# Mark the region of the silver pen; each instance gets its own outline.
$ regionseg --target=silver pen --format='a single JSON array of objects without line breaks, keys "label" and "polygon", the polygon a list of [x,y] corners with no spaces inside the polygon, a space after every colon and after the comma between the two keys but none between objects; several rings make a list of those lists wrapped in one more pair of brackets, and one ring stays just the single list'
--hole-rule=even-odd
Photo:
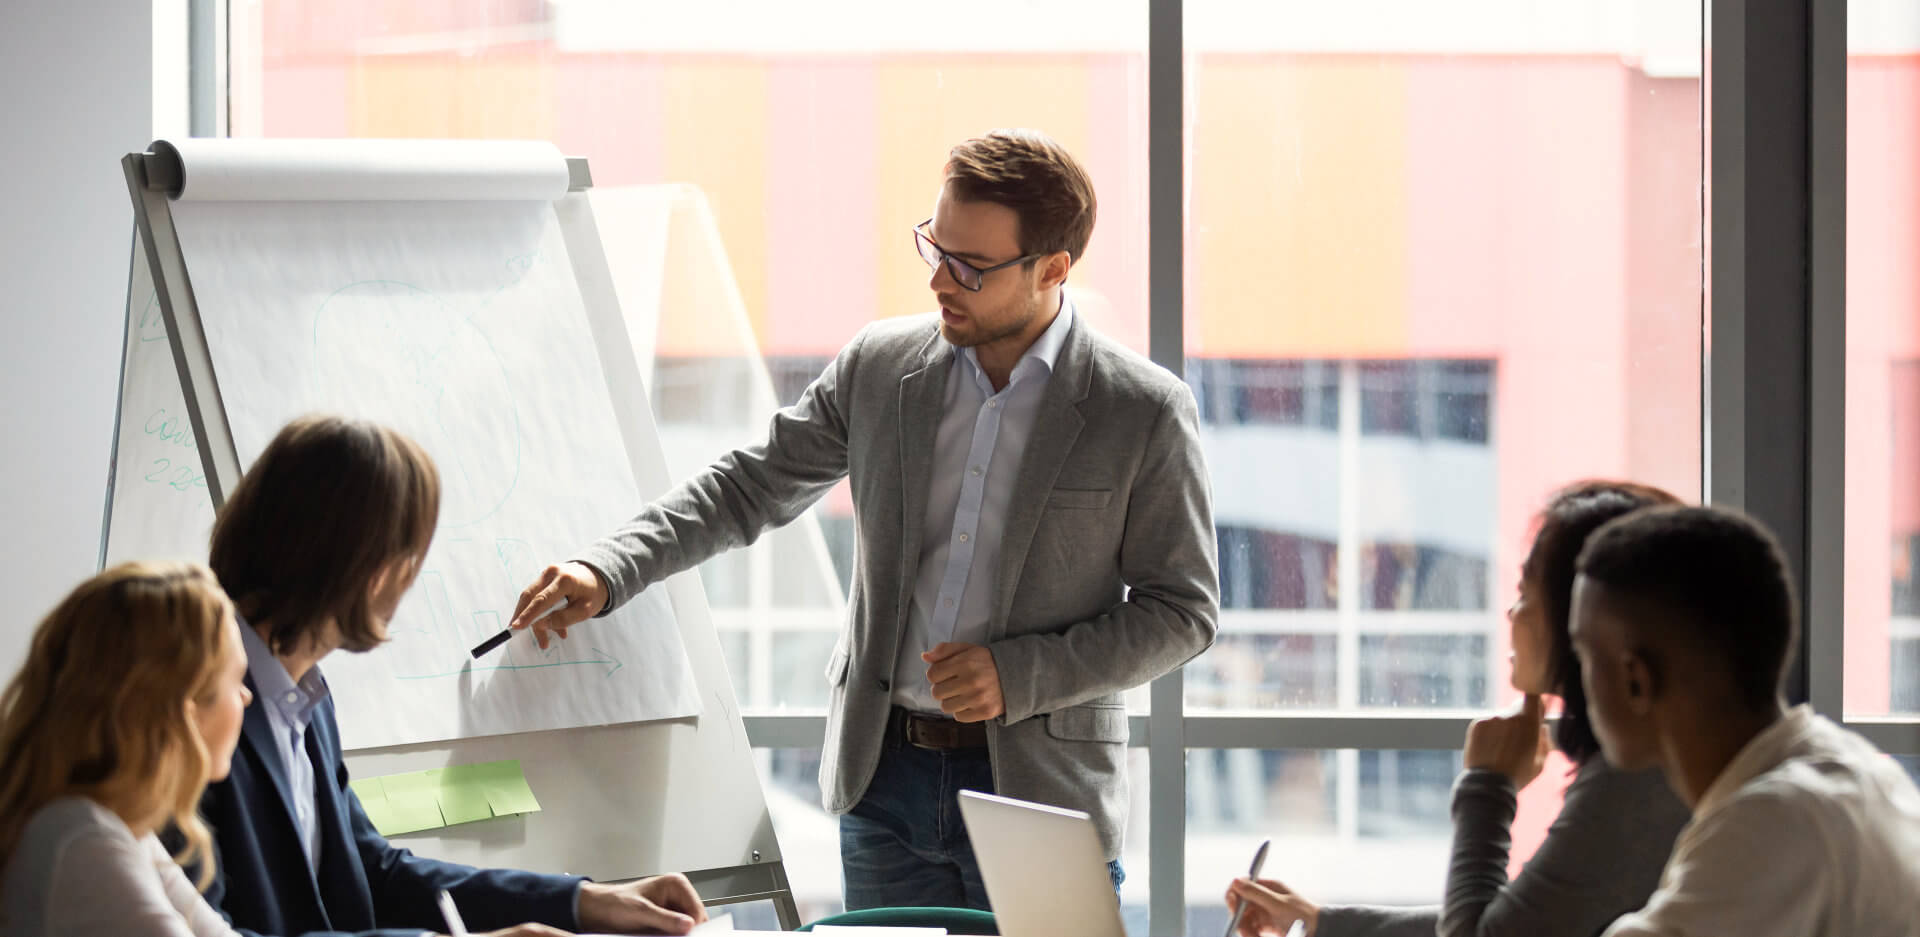
[{"label": "silver pen", "polygon": [[466,928],[452,897],[445,889],[438,891],[437,900],[449,930],[450,937],[469,937],[469,932]]},{"label": "silver pen", "polygon": [[[1251,864],[1248,875],[1249,879],[1258,879],[1271,844],[1271,840],[1263,840],[1256,852]],[[1227,926],[1224,937],[1234,937],[1239,922],[1246,906],[1247,900],[1243,898],[1236,906]]]}]

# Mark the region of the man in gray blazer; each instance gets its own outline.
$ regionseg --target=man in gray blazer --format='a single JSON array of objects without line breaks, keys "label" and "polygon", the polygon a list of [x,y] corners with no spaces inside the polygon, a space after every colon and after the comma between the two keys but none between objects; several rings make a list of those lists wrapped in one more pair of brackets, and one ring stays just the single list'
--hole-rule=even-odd
[{"label": "man in gray blazer", "polygon": [[[847,907],[947,905],[987,908],[985,892],[958,813],[956,791],[974,789],[1078,809],[1093,815],[1117,886],[1127,800],[1127,719],[1120,693],[1178,667],[1211,645],[1218,624],[1216,544],[1193,395],[1174,375],[1088,328],[1062,289],[1092,232],[1096,200],[1087,174],[1059,144],[1032,131],[998,131],[953,147],[932,217],[913,230],[940,313],[878,321],[861,330],[794,405],[775,414],[765,443],[727,453],[570,562],[547,568],[523,594],[512,626],[534,627],[538,641],[629,600],[644,588],[796,518],[843,478],[850,478],[858,539],[847,626],[826,670],[832,692],[820,778],[827,809],[840,815]],[[540,620],[563,597],[569,607]]]}]

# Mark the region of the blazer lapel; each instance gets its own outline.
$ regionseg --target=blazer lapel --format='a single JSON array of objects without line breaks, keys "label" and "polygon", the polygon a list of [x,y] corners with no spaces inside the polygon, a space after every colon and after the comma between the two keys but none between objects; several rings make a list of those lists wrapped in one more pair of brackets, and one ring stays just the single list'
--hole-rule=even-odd
[{"label": "blazer lapel", "polygon": [[[268,779],[281,806],[279,828],[281,839],[298,855],[300,867],[308,867],[297,819],[288,772],[273,734],[273,728],[264,708],[267,704],[250,675],[244,679],[255,701],[244,711],[241,748],[249,751]],[[311,901],[323,919],[327,917],[327,906],[322,894],[318,877],[309,867],[309,878]]]},{"label": "blazer lapel", "polygon": [[332,719],[317,711],[306,732],[307,753],[316,769],[316,806],[321,852],[317,874],[318,886],[324,897],[324,915],[330,928],[352,931],[370,930],[376,927],[374,908],[366,886],[367,878],[357,847],[346,800],[348,793],[336,787],[339,745],[334,735]]},{"label": "blazer lapel", "polygon": [[990,638],[1003,638],[1015,593],[1049,495],[1085,423],[1078,406],[1088,396],[1092,371],[1091,351],[1083,319],[1076,315],[1041,401],[1015,483],[1004,526],[993,613],[988,623]]},{"label": "blazer lapel", "polygon": [[[897,586],[897,605],[903,623],[917,578],[932,469],[933,452],[944,409],[945,392],[953,355],[952,348],[939,340],[937,330],[923,352],[919,369],[905,375],[900,381],[899,402],[899,434],[902,471],[901,572]],[[889,661],[896,647],[889,651]]]}]

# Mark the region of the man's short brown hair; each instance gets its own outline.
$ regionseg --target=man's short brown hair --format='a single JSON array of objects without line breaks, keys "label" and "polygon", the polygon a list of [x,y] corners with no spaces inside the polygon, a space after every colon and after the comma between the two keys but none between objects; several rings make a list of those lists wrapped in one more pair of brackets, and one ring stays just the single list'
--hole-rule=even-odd
[{"label": "man's short brown hair", "polygon": [[1084,252],[1095,223],[1096,201],[1091,179],[1074,157],[1049,136],[1032,129],[996,130],[953,146],[945,170],[945,183],[954,198],[964,201],[983,201],[1002,205],[1015,211],[1019,222],[1019,245],[1023,254],[1049,254],[1065,250],[1076,263]]},{"label": "man's short brown hair", "polygon": [[437,526],[440,486],[434,462],[417,443],[393,429],[370,422],[327,416],[306,416],[286,425],[259,455],[218,513],[212,533],[209,565],[249,625],[267,624],[267,645],[277,654],[308,648],[328,619],[337,622],[342,647],[352,651],[371,650],[385,638],[370,609],[369,588],[379,573],[395,560],[423,556]]}]

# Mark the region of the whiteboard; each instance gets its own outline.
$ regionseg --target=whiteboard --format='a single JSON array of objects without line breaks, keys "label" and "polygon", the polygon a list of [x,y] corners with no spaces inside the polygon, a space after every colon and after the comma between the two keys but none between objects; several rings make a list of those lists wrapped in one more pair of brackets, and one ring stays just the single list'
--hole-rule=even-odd
[{"label": "whiteboard", "polygon": [[[687,572],[651,589],[654,632],[669,632],[680,647],[694,714],[671,719],[553,730],[480,733],[398,744],[370,744],[358,726],[342,726],[351,771],[368,776],[508,758],[520,759],[543,811],[399,837],[402,844],[441,859],[620,879],[667,871],[686,871],[707,899],[773,898],[788,926],[797,923],[746,734],[697,575]],[[287,222],[282,237],[319,237],[319,228],[342,218],[307,201],[264,208],[256,194],[204,214],[161,193],[180,184],[167,146],[157,143],[153,154],[132,154],[124,160],[142,241],[129,292],[128,343],[105,554],[109,558],[176,543],[180,552],[204,556],[204,537],[173,521],[151,485],[128,483],[128,470],[154,451],[144,420],[164,397],[191,413],[211,502],[239,476],[250,419],[236,414],[249,366],[257,379],[289,377],[267,397],[288,399],[310,382],[292,380],[287,359],[272,369],[240,361],[222,343],[272,333],[266,322],[223,321],[219,312],[203,317],[198,304],[240,289],[220,279],[193,249],[230,236],[255,209]],[[466,300],[523,287],[542,298],[542,316],[554,301],[578,310],[585,356],[574,361],[577,376],[560,383],[602,400],[611,416],[606,487],[619,483],[619,468],[632,488],[624,503],[589,505],[595,536],[668,487],[666,464],[585,192],[558,195],[541,209],[502,209],[479,227],[460,198],[443,195],[413,204],[406,219],[383,218],[381,237],[397,236],[386,222],[434,227],[440,236],[476,244],[507,231],[532,240],[536,250],[512,255],[505,279],[480,286],[409,282]],[[311,304],[320,279],[307,284],[284,265],[254,286]],[[158,294],[169,341],[137,342],[143,289]],[[342,684],[339,654],[324,663],[339,700],[363,691]],[[569,554],[579,543],[533,547],[539,562]],[[635,629],[631,623],[596,622],[593,638]],[[345,256],[357,248],[337,240],[324,249]],[[588,682],[602,695],[616,695],[605,678]],[[355,188],[348,172],[333,181],[350,196]],[[495,298],[501,313],[526,304]],[[647,670],[630,663],[612,674]],[[151,350],[170,345],[171,357]]]}]

